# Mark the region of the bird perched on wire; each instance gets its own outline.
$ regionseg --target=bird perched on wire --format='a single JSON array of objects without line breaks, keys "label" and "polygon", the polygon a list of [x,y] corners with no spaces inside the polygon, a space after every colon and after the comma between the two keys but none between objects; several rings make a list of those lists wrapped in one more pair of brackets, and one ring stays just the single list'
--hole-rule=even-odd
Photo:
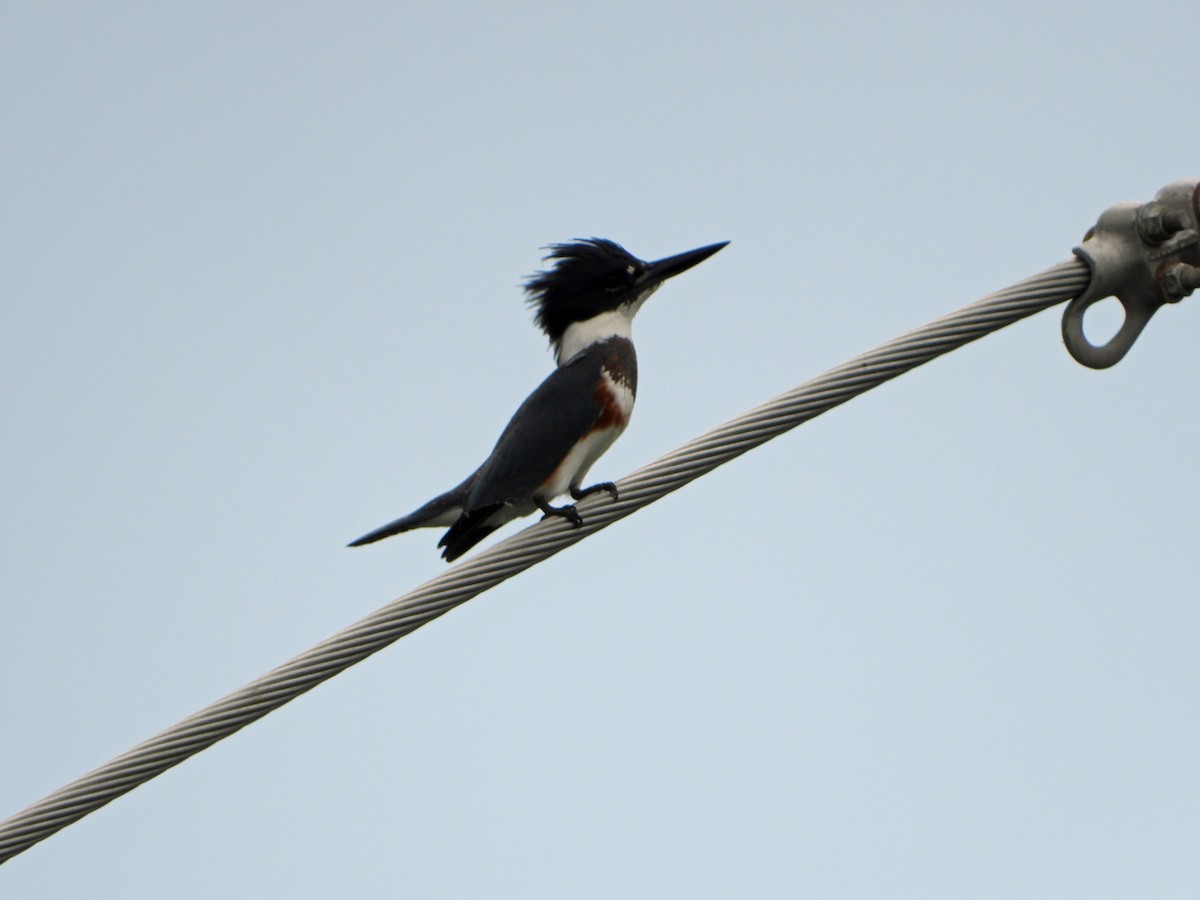
[{"label": "bird perched on wire", "polygon": [[446,561],[453,561],[505,523],[540,509],[546,516],[561,516],[579,527],[583,521],[574,504],[555,507],[549,501],[567,492],[576,501],[602,490],[618,498],[617,488],[610,481],[582,487],[588,470],[626,428],[634,403],[637,379],[636,357],[631,337],[631,322],[647,298],[667,280],[710,257],[729,242],[716,243],[652,262],[641,261],[613,241],[595,238],[550,246],[547,258],[554,266],[529,278],[525,288],[538,326],[549,338],[558,367],[518,408],[484,463],[460,484],[414,511],[366,534],[349,544],[356,547],[420,527],[448,527],[438,544]]}]

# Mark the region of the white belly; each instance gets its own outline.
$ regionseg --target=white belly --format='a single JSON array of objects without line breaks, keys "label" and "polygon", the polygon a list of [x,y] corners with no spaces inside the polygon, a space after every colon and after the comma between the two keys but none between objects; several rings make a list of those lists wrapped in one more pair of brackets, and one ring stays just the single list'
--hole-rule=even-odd
[{"label": "white belly", "polygon": [[583,481],[591,467],[608,449],[623,432],[629,420],[634,404],[634,394],[627,385],[611,378],[606,371],[603,375],[605,391],[619,411],[619,424],[592,432],[576,445],[567,455],[546,487],[543,499],[548,500],[566,493],[569,489],[581,487]]},{"label": "white belly", "polygon": [[616,440],[625,429],[614,427],[593,432],[571,450],[556,471],[553,478],[546,487],[544,499],[548,500],[566,493],[572,487],[580,487],[590,468]]}]

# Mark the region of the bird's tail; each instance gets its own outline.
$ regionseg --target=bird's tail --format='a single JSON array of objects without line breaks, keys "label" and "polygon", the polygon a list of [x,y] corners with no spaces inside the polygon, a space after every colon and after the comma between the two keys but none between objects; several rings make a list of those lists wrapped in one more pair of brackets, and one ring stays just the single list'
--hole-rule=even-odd
[{"label": "bird's tail", "polygon": [[499,524],[488,522],[492,515],[502,508],[502,504],[493,504],[472,511],[458,518],[440,540],[437,546],[444,549],[442,555],[446,562],[453,562],[498,528]]},{"label": "bird's tail", "polygon": [[457,487],[431,500],[415,511],[373,530],[351,542],[346,546],[355,547],[371,543],[396,534],[423,527],[445,527],[453,524],[459,518],[462,508],[475,476],[473,475]]}]

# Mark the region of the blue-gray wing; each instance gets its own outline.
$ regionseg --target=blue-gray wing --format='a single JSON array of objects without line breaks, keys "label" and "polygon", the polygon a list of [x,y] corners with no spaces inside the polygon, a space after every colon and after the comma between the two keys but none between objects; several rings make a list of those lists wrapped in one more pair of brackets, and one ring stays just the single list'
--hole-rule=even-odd
[{"label": "blue-gray wing", "polygon": [[573,447],[595,426],[604,411],[596,390],[602,377],[602,359],[584,352],[566,365],[555,370],[524,402],[509,422],[488,459],[480,469],[464,508],[466,513],[523,499],[530,497],[548,481]]}]

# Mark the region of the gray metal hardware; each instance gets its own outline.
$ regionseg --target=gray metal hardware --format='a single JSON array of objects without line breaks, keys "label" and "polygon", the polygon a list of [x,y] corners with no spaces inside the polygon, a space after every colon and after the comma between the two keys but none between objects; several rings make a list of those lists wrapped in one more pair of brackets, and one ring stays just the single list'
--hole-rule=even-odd
[{"label": "gray metal hardware", "polygon": [[[1200,286],[1200,181],[1181,180],[1164,187],[1149,204],[1121,203],[1105,211],[1074,253],[1088,265],[1092,276],[1087,289],[1066,307],[1062,324],[1063,338],[1069,352],[1079,362],[1094,369],[1107,368],[1123,358],[1154,313],[1164,304],[1177,302]],[[1084,312],[1096,302],[1110,296],[1116,296],[1124,308],[1125,318],[1118,332],[1104,345],[1093,345],[1083,333]]]}]

